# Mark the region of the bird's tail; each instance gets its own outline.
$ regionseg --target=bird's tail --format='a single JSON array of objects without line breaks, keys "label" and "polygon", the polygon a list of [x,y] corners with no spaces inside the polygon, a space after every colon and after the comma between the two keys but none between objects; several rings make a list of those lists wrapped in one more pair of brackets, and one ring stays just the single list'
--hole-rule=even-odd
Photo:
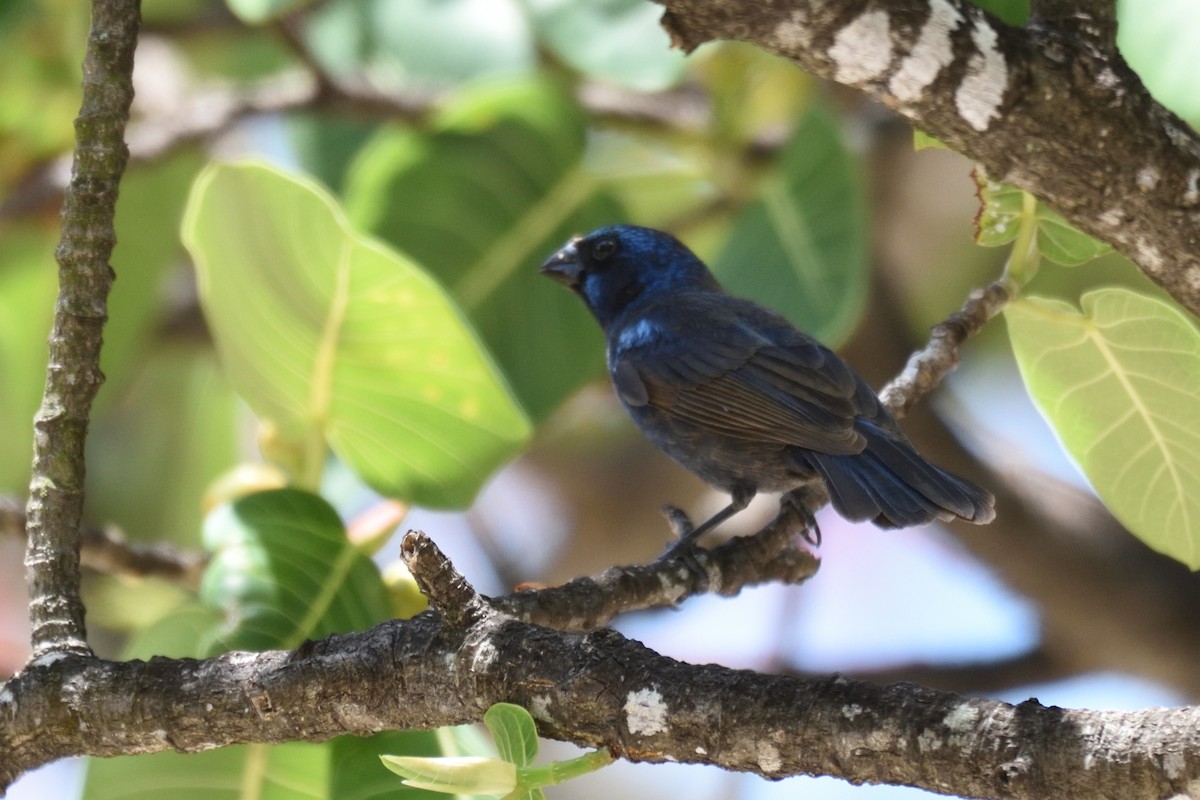
[{"label": "bird's tail", "polygon": [[923,459],[906,441],[896,439],[875,431],[863,452],[852,455],[811,454],[812,464],[825,480],[834,507],[843,518],[855,521],[870,520],[882,528],[898,528],[926,524],[935,520],[948,521],[959,519],[978,524],[988,523],[995,518],[994,499],[991,493],[967,480],[945,471]]}]

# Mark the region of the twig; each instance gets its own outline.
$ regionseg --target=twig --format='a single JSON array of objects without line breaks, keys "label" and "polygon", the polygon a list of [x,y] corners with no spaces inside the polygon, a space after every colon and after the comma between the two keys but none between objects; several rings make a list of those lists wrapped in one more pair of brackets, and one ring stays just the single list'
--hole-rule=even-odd
[{"label": "twig", "polygon": [[[203,570],[208,561],[208,556],[200,552],[183,551],[166,544],[142,545],[129,543],[118,529],[110,527],[84,526],[80,533],[82,566],[106,574],[137,578],[154,577],[177,583],[192,589],[198,587]],[[0,533],[15,538],[26,539],[24,507],[14,498],[0,496]]]},{"label": "twig", "polygon": [[880,392],[882,403],[898,418],[902,418],[918,401],[937,387],[948,373],[957,366],[961,346],[967,339],[980,331],[987,322],[1000,313],[1012,297],[1012,292],[1005,281],[996,281],[984,288],[974,290],[962,307],[932,329],[928,344],[910,357],[903,371]]},{"label": "twig", "polygon": [[29,584],[33,659],[59,652],[89,653],[79,583],[79,535],[84,494],[84,447],[91,404],[103,378],[99,365],[102,329],[107,317],[106,299],[114,277],[108,262],[115,240],[113,221],[119,183],[128,155],[123,135],[133,95],[132,73],[139,18],[139,0],[95,0],[83,71],[83,94],[72,174],[63,209],[62,238],[57,250],[60,287],[50,342],[49,364],[42,402],[34,421],[34,455],[27,515],[28,544],[25,560]]},{"label": "twig", "polygon": [[649,565],[614,567],[595,577],[578,578],[558,587],[521,591],[491,601],[495,607],[516,618],[564,630],[589,631],[606,625],[619,614],[637,610],[676,605],[691,596],[708,592],[731,596],[750,586],[776,581],[791,584],[800,583],[815,575],[820,561],[808,550],[788,547],[805,526],[803,511],[785,502],[776,518],[753,536],[735,538],[711,550],[696,550],[691,558],[700,569],[691,568],[678,559]]}]

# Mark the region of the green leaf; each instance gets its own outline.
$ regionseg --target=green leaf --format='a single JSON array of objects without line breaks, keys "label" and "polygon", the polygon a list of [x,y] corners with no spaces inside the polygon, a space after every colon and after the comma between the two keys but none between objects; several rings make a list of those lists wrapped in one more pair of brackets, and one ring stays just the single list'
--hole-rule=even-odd
[{"label": "green leaf", "polygon": [[378,766],[382,755],[399,753],[409,756],[438,756],[443,754],[437,731],[391,731],[364,738],[349,736],[339,737],[330,742],[331,773],[327,796],[336,800],[374,800],[378,798],[394,798],[398,800],[434,800],[440,795],[421,789],[397,784],[396,778]]},{"label": "green leaf", "polygon": [[[1015,239],[1023,215],[1028,213],[1025,203],[1026,193],[1016,187],[989,179],[980,168],[976,168],[974,175],[981,204],[980,211],[976,219],[976,242],[984,246],[997,246],[1009,244]],[[1038,199],[1033,212],[1037,223],[1036,244],[1041,255],[1063,266],[1078,266],[1110,251],[1112,247],[1076,229],[1061,216]]]},{"label": "green leaf", "polygon": [[640,91],[656,91],[665,89],[677,82],[684,72],[685,56],[672,48],[669,37],[660,24],[661,8],[640,0],[593,0],[583,3],[572,0],[524,0],[539,35],[548,46],[562,61],[591,77],[615,83]]},{"label": "green leaf", "polygon": [[532,30],[518,3],[513,0],[346,0],[324,4],[311,15],[306,33],[308,45],[326,69],[339,77],[365,77],[381,89],[412,89],[414,83],[429,86],[446,86],[484,75],[526,72],[536,67],[537,55]]},{"label": "green leaf", "polygon": [[973,4],[1000,18],[1006,24],[1014,26],[1021,26],[1028,20],[1030,13],[1029,0],[970,0]]},{"label": "green leaf", "polygon": [[104,344],[101,354],[101,367],[106,377],[105,389],[98,396],[102,408],[123,397],[121,391],[143,367],[148,343],[155,340],[154,330],[164,314],[163,285],[169,270],[178,266],[183,252],[178,233],[189,189],[202,164],[199,154],[192,150],[184,150],[154,164],[133,167],[123,176],[114,220],[117,243],[112,255],[112,265],[117,277],[108,300],[109,321],[104,330]]},{"label": "green leaf", "polygon": [[508,703],[496,703],[491,706],[484,715],[484,721],[495,742],[498,751],[501,757],[519,767],[525,767],[531,764],[538,751],[538,737],[535,723],[529,712],[521,706]]},{"label": "green leaf", "polygon": [[767,178],[757,198],[739,215],[726,246],[714,263],[714,271],[732,293],[748,297],[775,309],[825,343],[835,346],[851,333],[865,302],[868,272],[866,206],[862,183],[854,159],[842,141],[835,117],[821,107],[815,106],[805,113],[775,172]]},{"label": "green leaf", "polygon": [[380,757],[386,767],[403,778],[406,785],[437,792],[460,794],[505,795],[516,787],[516,767],[511,763],[498,759],[470,756],[430,758],[388,755]]},{"label": "green leaf", "polygon": [[0,424],[5,432],[5,446],[0,448],[0,492],[24,496],[28,490],[33,438],[32,419],[38,408],[45,380],[48,351],[47,339],[52,325],[57,284],[53,253],[57,234],[50,229],[31,225],[9,225],[0,230],[4,245],[0,249],[0,374],[4,389],[0,393]]},{"label": "green leaf", "polygon": [[138,373],[130,378],[118,401],[104,403],[104,412],[91,421],[86,485],[90,518],[118,520],[130,538],[139,541],[168,541],[193,549],[199,542],[204,513],[200,499],[211,483],[242,454],[238,428],[245,420],[245,410],[223,375],[210,348],[189,342],[174,342],[149,348],[140,356]]},{"label": "green leaf", "polygon": [[1182,312],[1168,303],[1118,287],[1091,291],[1082,297],[1082,312],[1060,301],[1029,297],[1011,304],[1005,312],[1014,351],[1028,390],[1062,442],[1107,506],[1130,531],[1155,549],[1200,570],[1200,434],[1195,423],[1200,401],[1200,332]]},{"label": "green leaf", "polygon": [[334,509],[319,496],[294,489],[279,489],[249,495],[212,511],[204,526],[205,545],[215,553],[202,581],[201,600],[224,613],[223,626],[216,633],[212,652],[231,649],[247,650],[292,649],[307,639],[317,639],[333,633],[365,629],[389,617],[389,601],[377,567],[348,542],[343,525]]},{"label": "green leaf", "polygon": [[305,6],[311,0],[226,0],[227,4],[232,12],[244,23],[252,25],[257,25],[282,16],[292,11]]},{"label": "green leaf", "polygon": [[1194,78],[1200,68],[1200,49],[1195,45],[1200,39],[1200,15],[1193,0],[1157,0],[1153,2],[1132,2],[1128,0],[1117,0],[1117,38],[1120,52],[1156,99],[1189,122],[1194,127],[1200,126],[1200,93],[1196,93]]},{"label": "green leaf", "polygon": [[940,139],[931,135],[920,129],[913,129],[914,139],[914,150],[919,151],[925,149],[939,149],[946,150],[950,148]]},{"label": "green leaf", "polygon": [[433,122],[431,131],[386,131],[365,150],[349,176],[346,204],[352,219],[421,263],[445,285],[486,340],[524,406],[535,419],[545,418],[564,398],[598,373],[604,353],[600,333],[582,305],[537,272],[537,266],[571,235],[623,219],[620,208],[582,167],[587,118],[568,96],[548,84],[521,82],[485,85],[463,93]]},{"label": "green leaf", "polygon": [[520,448],[530,435],[530,425],[467,324],[440,288],[415,263],[352,231],[334,201],[316,185],[261,165],[218,165],[209,166],[197,180],[185,219],[184,238],[197,263],[202,304],[230,380],[259,416],[274,423],[283,438],[303,441],[306,453],[306,485],[314,486],[322,464],[325,442],[369,484],[381,493],[435,508],[466,506],[490,472]]},{"label": "green leaf", "polygon": [[229,747],[189,755],[167,752],[112,758],[93,758],[88,761],[84,800],[239,800],[254,797],[264,800],[290,800],[325,797],[329,759],[327,746],[298,742],[278,746],[256,745]]}]

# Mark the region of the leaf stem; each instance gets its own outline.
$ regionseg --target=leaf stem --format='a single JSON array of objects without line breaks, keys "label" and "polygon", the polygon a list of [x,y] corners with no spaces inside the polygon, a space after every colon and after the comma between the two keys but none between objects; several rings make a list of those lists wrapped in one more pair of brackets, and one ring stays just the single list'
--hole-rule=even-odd
[{"label": "leaf stem", "polygon": [[1019,227],[1002,277],[1012,297],[1016,297],[1020,289],[1030,282],[1037,273],[1040,261],[1040,252],[1037,241],[1037,231],[1038,225],[1037,210],[1038,198],[1027,192],[1023,192],[1022,212]]},{"label": "leaf stem", "polygon": [[522,788],[531,789],[558,784],[597,770],[613,762],[612,755],[606,750],[595,750],[570,760],[558,761],[544,766],[518,768],[518,783]]}]

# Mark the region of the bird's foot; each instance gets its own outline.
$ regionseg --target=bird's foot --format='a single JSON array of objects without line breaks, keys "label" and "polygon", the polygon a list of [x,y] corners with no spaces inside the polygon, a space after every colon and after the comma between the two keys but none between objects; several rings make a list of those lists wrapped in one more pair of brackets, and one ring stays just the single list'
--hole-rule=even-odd
[{"label": "bird's foot", "polygon": [[814,514],[811,510],[813,503],[814,497],[808,487],[802,487],[786,493],[781,497],[781,504],[786,504],[796,512],[802,519],[804,526],[799,535],[803,538],[805,542],[814,547],[820,547],[822,540],[822,534]]}]

